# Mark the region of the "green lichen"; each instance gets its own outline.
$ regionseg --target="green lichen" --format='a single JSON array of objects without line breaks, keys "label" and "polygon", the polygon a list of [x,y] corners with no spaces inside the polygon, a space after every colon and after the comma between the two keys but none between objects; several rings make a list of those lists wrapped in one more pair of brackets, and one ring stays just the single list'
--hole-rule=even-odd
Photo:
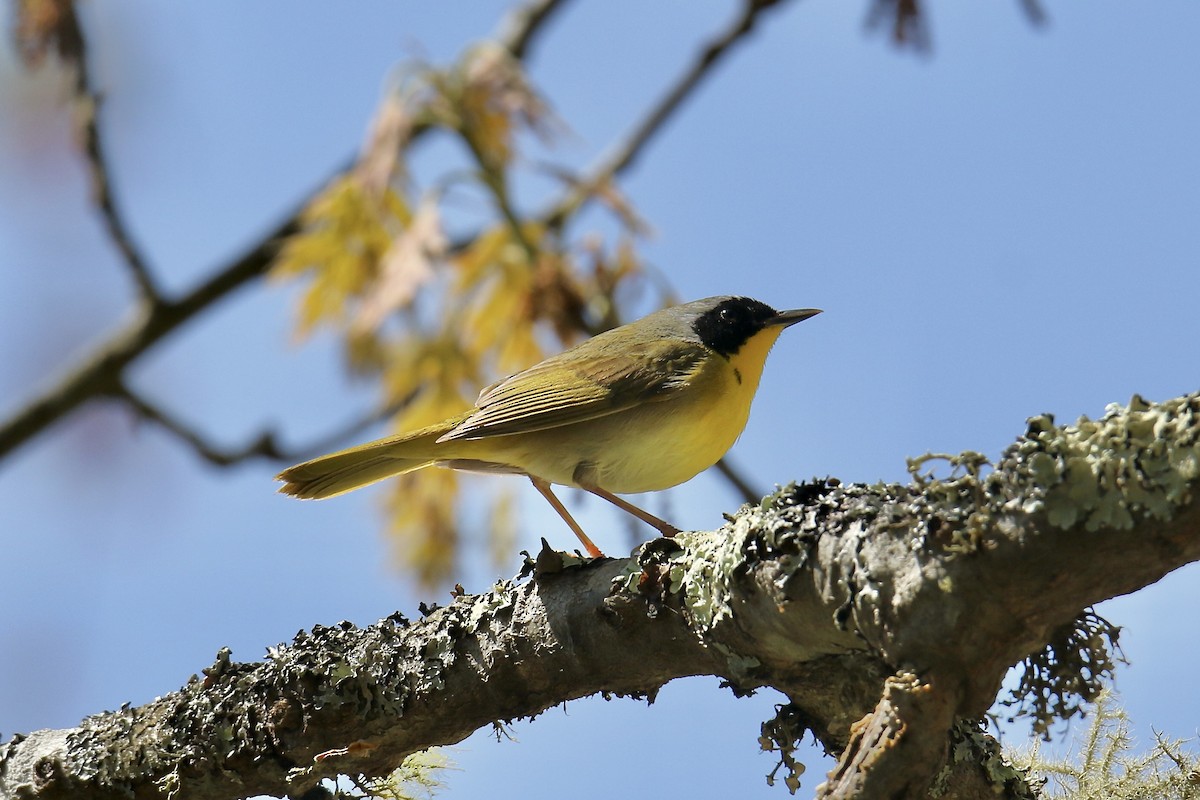
[{"label": "green lichen", "polygon": [[515,589],[512,583],[501,580],[496,583],[490,592],[472,596],[467,599],[469,603],[469,610],[467,614],[467,626],[469,630],[478,630],[482,628],[485,620],[510,612],[515,607],[516,599]]},{"label": "green lichen", "polygon": [[729,670],[729,676],[736,681],[741,681],[747,678],[763,664],[757,657],[739,654],[729,647],[719,642],[714,642],[711,646],[725,657],[726,663]]},{"label": "green lichen", "polygon": [[1001,703],[1016,710],[1007,720],[1012,723],[1019,715],[1032,719],[1034,732],[1049,740],[1050,725],[1056,720],[1067,720],[1076,715],[1082,716],[1087,705],[1095,701],[1114,677],[1117,665],[1125,662],[1119,646],[1120,629],[1088,608],[1076,619],[1052,632],[1044,649],[1026,657],[1020,665],[1021,673],[1019,685],[1012,689],[1011,697]]},{"label": "green lichen", "polygon": [[455,637],[443,626],[425,641],[422,651],[422,666],[420,672],[420,678],[415,688],[420,693],[424,694],[444,689],[444,676],[455,660]]},{"label": "green lichen", "polygon": [[[965,451],[961,454],[929,453],[919,457],[907,459],[907,469],[913,480],[911,488],[918,493],[910,505],[915,518],[928,520],[926,529],[938,539],[944,551],[951,553],[968,553],[976,551],[993,520],[992,512],[984,497],[984,469],[993,466],[985,456],[975,451]],[[951,476],[943,479],[935,478],[932,468],[926,469],[928,463],[945,460],[951,467]]]},{"label": "green lichen", "polygon": [[1025,800],[1033,800],[1038,796],[1031,787],[1028,772],[1015,766],[993,738],[977,723],[959,721],[950,732],[951,743],[949,757],[935,778],[929,792],[931,798],[945,797],[949,790],[949,779],[962,764],[977,764],[987,776],[989,784],[997,797],[1018,798]]},{"label": "green lichen", "polygon": [[749,536],[764,529],[765,524],[758,509],[746,506],[736,520],[716,531],[682,532],[672,539],[657,539],[647,543],[626,570],[613,579],[614,590],[644,595],[649,601],[648,614],[655,615],[665,606],[682,612],[699,639],[724,657],[729,676],[736,681],[748,677],[761,663],[757,658],[739,653],[711,633],[735,614],[729,600],[734,594],[737,569],[746,563],[746,543]]},{"label": "green lichen", "polygon": [[1111,403],[1098,421],[1083,417],[1073,425],[1057,427],[1049,414],[1029,419],[1027,434],[1007,451],[994,478],[1010,499],[1025,511],[1044,511],[1051,526],[1066,529],[1082,523],[1088,532],[1104,528],[1131,529],[1139,516],[1168,521],[1179,507],[1188,502],[1200,471],[1200,393],[1155,404],[1135,395],[1126,407]]},{"label": "green lichen", "polygon": [[1039,782],[1045,784],[1041,796],[1050,800],[1107,800],[1111,798],[1167,800],[1197,800],[1200,796],[1200,757],[1186,740],[1170,739],[1160,732],[1154,731],[1155,742],[1148,751],[1136,752],[1131,722],[1107,690],[1088,711],[1092,723],[1076,736],[1074,745],[1066,756],[1052,757],[1042,753],[1037,741],[1010,754],[1014,763],[1040,778]]},{"label": "green lichen", "polygon": [[[1110,405],[1098,421],[1083,417],[1073,425],[1057,426],[1050,414],[1030,418],[1026,434],[1009,447],[993,468],[980,453],[928,454],[908,461],[911,485],[879,484],[868,487],[835,487],[827,500],[844,503],[850,510],[842,521],[858,516],[878,527],[913,530],[915,544],[929,541],[948,553],[976,553],[997,521],[1010,514],[1043,514],[1050,525],[1061,530],[1081,525],[1090,532],[1109,527],[1128,531],[1140,517],[1166,521],[1190,499],[1200,472],[1200,392],[1154,405],[1135,395],[1128,406]],[[936,477],[931,466],[943,460],[952,467],[949,477]]]},{"label": "green lichen", "polygon": [[681,533],[678,538],[685,547],[672,560],[670,592],[676,593],[682,592],[685,608],[695,630],[703,634],[731,617],[733,612],[729,605],[734,569],[744,561],[743,548],[746,537],[758,526],[758,514],[747,513],[715,532],[695,532]]}]

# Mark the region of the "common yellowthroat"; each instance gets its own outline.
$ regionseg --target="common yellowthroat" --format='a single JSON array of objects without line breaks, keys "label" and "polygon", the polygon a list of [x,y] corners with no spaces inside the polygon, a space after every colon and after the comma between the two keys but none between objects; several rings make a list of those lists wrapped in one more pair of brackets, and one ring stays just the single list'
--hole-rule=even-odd
[{"label": "common yellowthroat", "polygon": [[721,295],[667,308],[599,335],[483,389],[474,408],[433,426],[363,444],[293,466],[280,473],[283,493],[306,499],[329,498],[395,475],[434,465],[458,470],[525,475],[567,523],[593,558],[602,555],[550,488],[551,483],[579,488],[603,498],[671,537],[678,529],[616,495],[663,490],[684,482],[719,461],[744,429],[768,352],[784,328],[822,312],[815,308],[779,312],[759,300]]}]

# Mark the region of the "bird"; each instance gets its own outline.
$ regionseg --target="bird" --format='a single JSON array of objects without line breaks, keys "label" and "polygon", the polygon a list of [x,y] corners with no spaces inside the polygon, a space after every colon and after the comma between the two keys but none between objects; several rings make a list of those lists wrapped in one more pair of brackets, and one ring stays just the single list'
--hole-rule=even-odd
[{"label": "bird", "polygon": [[581,489],[608,501],[671,538],[678,528],[618,496],[663,490],[681,484],[718,462],[743,432],[768,353],[784,328],[823,312],[811,307],[778,312],[764,302],[741,296],[716,296],[672,306],[599,334],[483,389],[474,406],[437,424],[365,443],[292,466],[279,473],[280,493],[303,499],[327,499],[396,475],[432,466],[472,472],[523,474],[558,513],[593,559],[604,556],[552,491],[551,484]]}]

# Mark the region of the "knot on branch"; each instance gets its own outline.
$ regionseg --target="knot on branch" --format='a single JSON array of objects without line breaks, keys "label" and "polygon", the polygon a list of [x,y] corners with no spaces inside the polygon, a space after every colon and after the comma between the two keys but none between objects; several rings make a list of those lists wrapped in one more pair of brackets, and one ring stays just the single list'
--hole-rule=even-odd
[{"label": "knot on branch", "polygon": [[817,797],[823,800],[922,796],[932,779],[929,765],[942,763],[946,755],[947,733],[953,724],[958,700],[945,686],[938,686],[906,670],[885,679],[882,696],[873,712],[851,726],[850,744],[826,783],[817,788]]}]

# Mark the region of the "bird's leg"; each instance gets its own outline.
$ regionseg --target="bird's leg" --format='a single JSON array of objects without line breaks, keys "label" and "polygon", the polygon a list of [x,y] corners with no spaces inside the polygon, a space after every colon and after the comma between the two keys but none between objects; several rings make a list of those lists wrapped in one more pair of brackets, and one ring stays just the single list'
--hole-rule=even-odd
[{"label": "bird's leg", "polygon": [[604,499],[655,528],[665,537],[671,538],[680,532],[676,527],[656,516],[634,505],[612,493],[597,486],[581,483],[580,487],[593,494]]},{"label": "bird's leg", "polygon": [[545,498],[569,526],[578,538],[590,556],[594,558],[601,558],[605,556],[590,539],[561,502],[552,492],[549,483],[537,477],[530,475],[529,477],[534,486]]}]

